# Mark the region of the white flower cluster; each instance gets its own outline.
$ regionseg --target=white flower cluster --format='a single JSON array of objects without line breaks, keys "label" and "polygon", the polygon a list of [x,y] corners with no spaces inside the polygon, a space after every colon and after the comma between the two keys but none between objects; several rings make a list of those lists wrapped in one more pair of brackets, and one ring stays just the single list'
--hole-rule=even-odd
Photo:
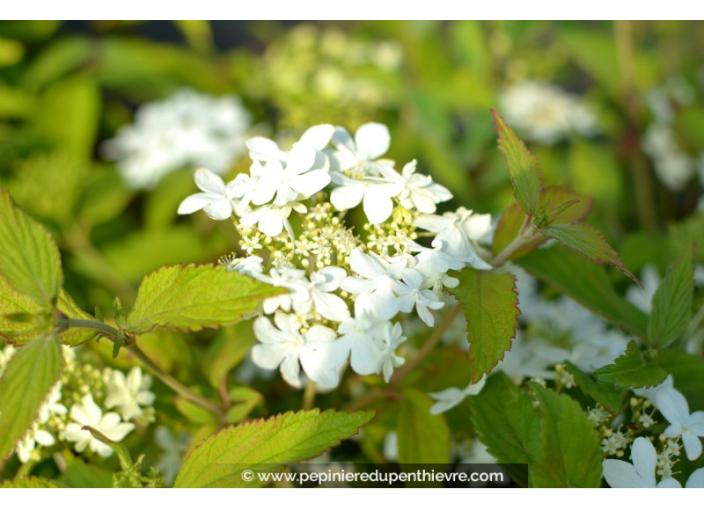
[{"label": "white flower cluster", "polygon": [[[492,267],[483,260],[477,241],[491,229],[490,215],[479,215],[463,208],[441,215],[435,214],[437,205],[452,198],[450,191],[418,172],[415,160],[397,171],[393,161],[381,158],[391,145],[388,129],[379,123],[364,124],[353,137],[343,128],[324,124],[308,129],[290,150],[283,150],[272,140],[256,137],[247,142],[253,163],[248,174],[241,174],[227,184],[207,169],[197,170],[195,180],[202,192],[184,199],[179,208],[180,215],[202,210],[213,219],[224,220],[234,217],[247,258],[225,258],[228,268],[291,291],[287,294],[266,300],[253,328],[260,343],[253,348],[252,359],[258,366],[268,369],[279,368],[284,379],[294,387],[302,386],[300,367],[308,378],[325,387],[335,387],[347,361],[359,375],[383,374],[386,381],[404,360],[395,352],[405,340],[399,314],[415,313],[427,326],[434,326],[433,311],[443,307],[443,289],[459,283],[447,273],[468,266],[483,270]],[[345,225],[343,217],[359,205],[367,221],[361,236]],[[420,237],[433,238],[427,247],[417,242]]]},{"label": "white flower cluster", "polygon": [[596,134],[598,130],[597,119],[590,109],[583,103],[579,97],[569,93],[553,85],[535,81],[526,81],[507,87],[501,91],[499,97],[499,103],[506,121],[527,139],[547,145],[552,145],[575,134],[590,136]]},{"label": "white flower cluster", "polygon": [[245,151],[244,142],[251,120],[250,114],[235,96],[214,97],[183,88],[167,99],[142,105],[137,111],[134,124],[121,128],[114,139],[107,141],[103,146],[106,157],[117,161],[119,171],[130,186],[136,189],[153,187],[167,174],[187,166],[197,167],[206,166],[218,174],[225,173],[233,161]]},{"label": "white flower cluster", "polygon": [[[140,368],[135,367],[126,375],[121,371],[107,368],[100,370],[91,364],[77,360],[74,350],[64,346],[62,351],[65,365],[62,378],[53,388],[39,411],[35,422],[15,449],[21,463],[41,460],[44,449],[54,446],[59,440],[74,444],[76,452],[83,452],[88,448],[102,457],[109,457],[113,451],[111,447],[94,438],[89,431],[83,429],[84,425],[92,427],[113,441],[121,441],[134,429],[136,423],[145,424],[153,420],[154,411],[151,406],[156,396],[149,390],[152,382],[150,376],[143,374]],[[0,375],[17,350],[8,344],[0,353]]]},{"label": "white flower cluster", "polygon": [[[702,444],[699,438],[704,436],[704,411],[690,412],[686,398],[674,386],[674,380],[671,375],[664,382],[654,388],[633,390],[635,394],[646,399],[656,407],[669,424],[660,437],[662,447],[659,454],[651,441],[643,437],[636,438],[631,449],[632,464],[614,459],[603,460],[604,477],[611,487],[639,487],[678,488],[682,485],[673,478],[673,468],[680,455],[682,447],[679,442],[681,439],[688,461],[696,461],[702,454]],[[694,471],[687,480],[685,488],[704,488],[704,467]],[[655,422],[651,422],[643,427],[650,428]],[[656,475],[661,476],[661,481],[656,483]]]}]

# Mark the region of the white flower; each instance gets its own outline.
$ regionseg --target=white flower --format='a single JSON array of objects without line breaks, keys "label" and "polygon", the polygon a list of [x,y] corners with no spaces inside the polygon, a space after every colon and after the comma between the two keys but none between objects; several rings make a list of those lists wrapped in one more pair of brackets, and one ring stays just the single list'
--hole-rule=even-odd
[{"label": "white flower", "polygon": [[197,187],[203,191],[190,196],[183,200],[179,206],[178,211],[179,215],[191,214],[202,209],[210,218],[217,220],[224,220],[229,219],[238,208],[238,202],[235,196],[235,180],[226,185],[221,177],[202,167],[195,172],[195,180]]},{"label": "white flower", "polygon": [[644,287],[634,285],[629,287],[626,294],[626,298],[639,309],[646,313],[650,313],[652,306],[651,301],[657,289],[660,284],[661,280],[656,267],[652,265],[646,265],[642,271],[640,279]]},{"label": "white flower", "polygon": [[369,313],[373,316],[388,320],[394,317],[403,307],[405,311],[410,311],[413,305],[413,300],[403,299],[405,295],[411,294],[414,290],[400,280],[410,273],[418,273],[414,270],[407,267],[407,259],[398,259],[390,262],[374,254],[365,254],[357,247],[350,256],[350,265],[353,271],[362,277],[349,276],[343,281],[341,286],[344,291],[359,295],[355,301],[355,314]]},{"label": "white flower", "polygon": [[384,331],[389,321],[376,320],[365,314],[361,314],[356,317],[348,319],[339,326],[338,333],[341,335],[339,341],[344,343],[350,351],[350,365],[355,372],[360,375],[368,375],[380,373],[381,367],[381,340],[384,335]]},{"label": "white flower", "polygon": [[280,311],[275,314],[274,320],[276,327],[265,317],[258,318],[254,324],[254,331],[257,338],[261,343],[252,348],[252,360],[259,366],[266,369],[280,368],[281,375],[288,384],[295,387],[301,387],[300,372],[301,365],[308,377],[317,383],[330,387],[337,386],[339,376],[337,370],[345,361],[348,353],[344,344],[336,341],[336,332],[324,326],[316,325],[302,334],[294,317]]},{"label": "white flower", "polygon": [[51,446],[55,444],[55,439],[49,431],[39,429],[35,423],[32,428],[28,431],[22,440],[16,445],[16,452],[20,461],[23,463],[27,463],[31,460],[39,460],[39,456],[36,451],[39,446]]},{"label": "white flower", "polygon": [[232,161],[244,152],[244,138],[250,123],[250,116],[238,99],[232,96],[216,98],[190,90],[180,90],[170,98],[141,106],[136,113],[134,124],[120,129],[115,139],[108,141],[103,147],[107,158],[117,160],[118,168],[129,185],[134,188],[152,188],[166,174],[187,166],[205,166],[222,175],[227,171]]},{"label": "white flower", "polygon": [[434,318],[430,310],[438,310],[444,306],[444,304],[433,291],[422,288],[424,284],[424,279],[421,273],[416,270],[409,270],[404,272],[402,280],[408,287],[408,292],[399,297],[399,310],[405,313],[410,313],[415,305],[415,307],[420,319],[427,325],[431,327],[434,325]]},{"label": "white flower", "polygon": [[704,488],[704,468],[700,468],[692,472],[685,485],[685,488],[700,488],[700,489]]},{"label": "white flower", "polygon": [[640,437],[634,441],[631,451],[633,464],[621,460],[607,459],[603,461],[603,475],[609,485],[613,488],[678,488],[682,486],[675,479],[666,478],[657,483],[655,475],[657,456],[655,449],[651,442],[644,438]]},{"label": "white flower", "polygon": [[290,202],[307,199],[330,183],[329,163],[325,154],[321,152],[330,140],[333,130],[332,125],[320,125],[308,129],[289,152],[282,151],[274,141],[260,137],[250,139],[247,143],[251,158],[255,161],[251,168],[252,180],[243,188],[247,191],[242,196],[243,202],[258,205],[267,204],[273,200],[274,205],[284,206]]},{"label": "white flower", "polygon": [[435,215],[420,215],[413,224],[426,230],[437,233],[435,239],[442,242],[444,251],[450,255],[469,264],[476,269],[491,269],[492,266],[480,258],[477,253],[477,241],[491,230],[491,216],[487,214],[480,215],[461,207],[455,212],[447,212],[441,216]]},{"label": "white flower", "polygon": [[671,425],[664,432],[666,437],[670,438],[681,437],[689,460],[696,460],[702,454],[702,444],[699,437],[704,437],[704,411],[698,411],[690,414],[687,401],[683,395],[678,391],[674,389],[660,390],[656,395],[655,405]]},{"label": "white flower", "polygon": [[354,208],[362,201],[364,213],[371,224],[378,224],[384,222],[391,216],[393,209],[393,197],[398,196],[402,189],[401,184],[385,181],[378,178],[353,179],[339,173],[335,173],[332,178],[333,182],[339,186],[331,190],[330,201],[337,209],[342,211]]},{"label": "white flower", "polygon": [[243,215],[240,220],[240,223],[245,226],[253,226],[256,224],[261,232],[268,236],[273,237],[277,236],[285,229],[293,240],[293,232],[290,224],[288,218],[293,210],[302,214],[307,212],[307,208],[299,202],[290,202],[283,206],[271,205],[265,205]]},{"label": "white flower", "polygon": [[135,427],[133,423],[122,423],[118,414],[113,412],[104,414],[94,401],[92,395],[86,395],[80,404],[74,404],[71,409],[70,414],[72,421],[62,433],[65,440],[76,443],[75,448],[78,453],[82,452],[88,447],[102,457],[109,457],[113,451],[111,447],[95,438],[88,430],[83,430],[83,426],[89,426],[100,432],[109,439],[116,442],[123,440]]},{"label": "white flower", "polygon": [[674,390],[674,380],[672,375],[668,375],[666,379],[663,382],[656,386],[648,388],[637,388],[632,390],[637,396],[644,397],[652,403],[657,406],[657,394],[661,391],[667,391]]},{"label": "white flower", "polygon": [[337,149],[329,152],[333,171],[340,172],[348,171],[354,179],[370,175],[375,176],[379,174],[379,165],[389,163],[374,163],[377,159],[387,152],[390,144],[390,136],[387,126],[377,123],[368,123],[363,125],[357,130],[354,140],[343,127],[336,127],[332,137],[332,143]]},{"label": "white flower", "polygon": [[66,407],[62,404],[60,402],[62,395],[61,391],[62,387],[61,381],[52,388],[46,401],[40,409],[37,416],[38,423],[43,424],[47,422],[52,416],[60,415],[61,416],[65,415],[68,411]]},{"label": "white flower", "polygon": [[416,173],[417,162],[414,160],[404,166],[401,174],[391,167],[386,165],[378,167],[382,174],[390,181],[398,184],[402,187],[398,197],[402,206],[409,210],[416,210],[422,213],[430,214],[436,212],[436,204],[452,199],[452,194],[444,187],[434,182],[430,176],[420,174]]},{"label": "white flower", "polygon": [[294,301],[294,309],[300,313],[307,313],[314,304],[316,312],[326,319],[339,322],[349,319],[350,315],[348,306],[343,299],[333,293],[333,291],[337,290],[347,274],[344,269],[337,267],[329,266],[311,274],[310,281],[307,285],[310,297],[309,301]]},{"label": "white flower", "polygon": [[107,382],[107,395],[105,401],[106,408],[111,409],[117,407],[123,419],[127,421],[141,416],[143,412],[141,408],[152,405],[155,399],[155,395],[149,389],[152,383],[151,376],[142,373],[140,367],[133,367],[126,378],[120,370],[113,370]]},{"label": "white flower", "polygon": [[448,270],[461,270],[466,264],[445,252],[444,242],[438,239],[434,239],[432,243],[433,248],[426,248],[412,241],[408,243],[409,249],[414,253],[415,265],[412,267],[422,274],[424,281],[424,286],[431,289],[439,295],[444,287],[453,288],[460,284],[458,279],[447,275]]},{"label": "white flower", "polygon": [[393,373],[395,368],[404,364],[405,359],[396,354],[396,349],[407,339],[403,335],[402,329],[399,323],[392,324],[389,322],[384,325],[379,342],[381,346],[381,352],[380,361],[381,369],[385,382],[389,382]]},{"label": "white flower", "polygon": [[471,383],[464,389],[453,387],[448,388],[439,392],[429,393],[428,395],[437,401],[430,409],[430,413],[435,415],[440,414],[458,405],[469,396],[478,395],[485,385],[486,375],[476,383]]},{"label": "white flower", "polygon": [[284,266],[279,270],[273,267],[270,271],[270,276],[257,273],[252,274],[253,278],[277,287],[282,287],[287,289],[291,292],[268,298],[264,301],[262,306],[265,314],[271,314],[280,309],[288,312],[293,308],[295,303],[305,302],[311,299],[307,287],[307,282],[305,276],[305,271]]},{"label": "white flower", "polygon": [[181,431],[177,438],[166,426],[160,425],[155,430],[154,437],[156,444],[163,450],[163,454],[155,464],[155,466],[164,476],[168,485],[172,484],[180,468],[185,453],[191,441],[191,437],[188,433]]},{"label": "white flower", "polygon": [[263,274],[263,259],[258,256],[249,256],[245,258],[235,258],[227,260],[226,265],[228,272],[235,271],[248,276],[261,275]]},{"label": "white flower", "polygon": [[588,136],[594,134],[597,130],[597,122],[594,115],[578,97],[568,93],[555,86],[539,82],[527,81],[506,88],[500,92],[499,98],[500,110],[508,123],[527,138],[544,144],[551,145],[562,139],[566,138],[574,132]]}]

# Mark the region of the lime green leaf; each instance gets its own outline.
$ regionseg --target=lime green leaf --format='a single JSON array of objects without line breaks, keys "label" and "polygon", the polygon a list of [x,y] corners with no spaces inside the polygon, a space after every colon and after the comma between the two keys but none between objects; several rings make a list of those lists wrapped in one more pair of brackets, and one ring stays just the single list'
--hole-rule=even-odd
[{"label": "lime green leaf", "polygon": [[50,306],[62,285],[62,275],[59,251],[48,232],[40,225],[15,206],[8,192],[0,190],[0,254],[0,274],[4,275],[10,285],[20,292],[27,295],[44,307]]},{"label": "lime green leaf", "polygon": [[692,410],[700,410],[704,409],[704,393],[701,388],[704,388],[704,359],[698,356],[694,355],[678,350],[667,350],[665,351],[658,351],[656,356],[652,359],[651,363],[663,369],[673,376],[675,386],[686,398]]},{"label": "lime green leaf", "polygon": [[540,450],[540,441],[542,424],[540,416],[533,406],[530,398],[520,392],[519,388],[504,374],[499,372],[488,378],[485,386],[479,394],[471,399],[472,421],[482,443],[486,445],[488,452],[500,462],[510,464],[532,464],[537,461]]},{"label": "lime green leaf", "polygon": [[374,411],[348,413],[331,410],[321,413],[316,409],[311,411],[291,412],[264,420],[253,421],[237,426],[225,428],[208,438],[192,450],[184,462],[175,482],[174,487],[242,487],[263,485],[255,475],[252,481],[242,479],[241,474],[246,468],[256,472],[273,472],[285,464],[304,460],[321,454],[357,433],[359,429],[374,417]]},{"label": "lime green leaf", "polygon": [[614,416],[618,415],[622,409],[621,397],[612,384],[601,383],[594,380],[569,361],[565,361],[565,366],[569,373],[573,376],[576,386],[580,388],[584,394],[589,396],[599,403]]},{"label": "lime green leaf", "polygon": [[7,480],[0,485],[0,489],[10,489],[14,488],[23,489],[29,489],[62,488],[62,486],[54,481],[49,479],[38,477],[29,477],[27,478],[23,478],[16,480]]},{"label": "lime green leaf", "polygon": [[11,358],[0,378],[0,463],[8,457],[17,443],[30,427],[50,390],[60,378],[63,362],[59,339],[54,335],[46,335],[37,338],[21,349]]},{"label": "lime green leaf", "polygon": [[176,395],[174,398],[174,403],[177,410],[188,420],[193,423],[200,424],[204,424],[218,421],[218,417],[208,410],[186,399]]},{"label": "lime green leaf", "polygon": [[569,296],[594,312],[601,315],[613,323],[642,338],[646,338],[647,316],[641,311],[617,294],[603,268],[590,263],[578,255],[560,246],[552,246],[530,254],[520,259],[517,263],[532,274],[557,288],[560,292]]},{"label": "lime green leaf", "polygon": [[539,460],[530,470],[530,482],[532,486],[556,488],[562,487],[595,488],[600,487],[602,475],[602,459],[600,439],[589,419],[578,403],[565,394],[558,394],[552,390],[544,388],[538,384],[532,382],[531,386],[540,402],[539,412],[543,415],[542,443]]},{"label": "lime green leaf", "polygon": [[420,390],[410,388],[403,391],[403,398],[398,416],[396,429],[398,440],[398,459],[401,464],[444,463],[450,462],[450,431],[443,415],[431,415],[429,410],[433,404],[432,400]]},{"label": "lime green leaf", "polygon": [[694,248],[694,263],[700,263],[704,262],[704,214],[700,214],[669,226],[668,233],[671,256],[671,260],[679,260],[683,257],[689,256]]},{"label": "lime green leaf", "polygon": [[510,178],[513,185],[516,200],[527,214],[534,215],[538,212],[539,199],[542,188],[542,173],[537,160],[528,150],[525,145],[515,134],[498,112],[491,110],[499,137],[499,149],[503,154]]},{"label": "lime green leaf", "polygon": [[[549,218],[552,224],[565,224],[580,221],[587,217],[593,207],[593,200],[563,187],[553,186],[542,190],[539,202],[539,214]],[[497,226],[493,241],[492,251],[496,256],[517,237],[526,221],[527,216],[516,201],[503,213]],[[507,260],[519,258],[529,253],[545,242],[547,238],[542,237],[517,249]],[[573,204],[558,214],[549,214],[564,204]]]},{"label": "lime green leaf", "polygon": [[515,277],[508,273],[500,274],[474,270],[467,268],[458,273],[453,273],[460,281],[458,286],[449,290],[460,302],[467,321],[467,332],[470,345],[469,353],[471,382],[478,382],[484,374],[488,374],[511,348],[511,343],[514,338],[520,312],[518,308],[518,299],[515,287]]},{"label": "lime green leaf", "polygon": [[254,408],[264,400],[262,394],[250,388],[244,387],[233,387],[228,390],[228,399],[235,404],[228,409],[226,416],[227,423],[238,423],[244,420],[254,409]]},{"label": "lime green leaf", "polygon": [[195,331],[208,327],[217,327],[236,323],[245,315],[254,311],[262,299],[281,293],[281,289],[259,282],[235,272],[228,272],[223,266],[190,266],[177,266],[165,267],[147,276],[139,287],[137,299],[133,309],[127,318],[126,330],[138,334],[144,333],[155,329],[179,329]]},{"label": "lime green leaf", "polygon": [[[55,317],[51,311],[43,308],[28,297],[18,292],[7,283],[4,278],[0,277],[0,337],[5,338],[15,345],[24,345],[41,334],[48,333],[56,328]],[[57,301],[57,308],[67,317],[83,319],[93,319],[90,315],[82,311],[62,288]],[[84,329],[70,329],[59,334],[63,344],[76,346],[89,340],[95,336],[94,332]],[[23,315],[29,317],[29,320],[17,320],[16,318]]]},{"label": "lime green leaf", "polygon": [[625,268],[617,252],[607,244],[602,234],[596,229],[590,225],[582,223],[575,223],[565,225],[555,224],[551,224],[540,229],[546,237],[554,239],[564,246],[576,252],[597,264],[608,264],[616,268],[635,282],[640,284],[637,278]]},{"label": "lime green leaf", "polygon": [[693,268],[690,256],[684,258],[679,264],[670,271],[659,286],[652,299],[652,310],[648,326],[648,336],[650,345],[661,349],[665,348],[682,335],[686,329],[691,315],[694,285],[693,276]]},{"label": "lime green leaf", "polygon": [[209,21],[205,20],[174,20],[174,22],[179,29],[184,35],[191,47],[199,51],[203,51],[203,52],[211,50],[213,46],[213,38],[210,26]]},{"label": "lime green leaf", "polygon": [[628,345],[626,352],[621,356],[615,360],[614,364],[603,367],[595,372],[594,376],[597,381],[605,383],[612,383],[617,385],[622,388],[638,388],[655,386],[663,381],[667,376],[667,372],[658,366],[647,363],[642,357],[637,342],[632,340]]},{"label": "lime green leaf", "polygon": [[74,456],[65,451],[63,455],[66,462],[66,470],[60,479],[64,483],[69,486],[75,488],[112,488],[112,483],[113,473],[106,469],[99,467],[94,464],[88,464],[80,458]]}]

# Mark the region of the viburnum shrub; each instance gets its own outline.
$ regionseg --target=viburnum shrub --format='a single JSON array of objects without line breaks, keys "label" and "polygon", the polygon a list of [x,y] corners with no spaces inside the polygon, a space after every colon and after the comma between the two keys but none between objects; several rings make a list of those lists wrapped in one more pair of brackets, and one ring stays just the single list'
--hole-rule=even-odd
[{"label": "viburnum shrub", "polygon": [[[515,481],[533,486],[601,486],[603,477],[610,486],[702,486],[704,473],[700,467],[704,421],[704,403],[685,374],[701,369],[702,360],[685,352],[701,318],[691,319],[694,282],[691,246],[674,254],[672,269],[653,293],[649,316],[620,296],[602,265],[611,265],[640,285],[597,229],[585,222],[593,201],[564,187],[544,185],[540,164],[497,112],[493,112],[500,145],[516,198],[494,223],[490,214],[463,203],[452,210],[450,190],[421,172],[417,160],[398,163],[384,157],[392,143],[385,125],[365,123],[355,133],[327,124],[310,127],[288,148],[260,136],[246,142],[252,166],[229,182],[205,167],[195,171],[198,192],[182,200],[178,214],[204,213],[214,220],[233,222],[237,248],[214,265],[166,266],[144,278],[130,311],[116,299],[111,319],[81,310],[64,289],[60,254],[49,233],[0,191],[0,332],[9,342],[0,355],[0,460],[15,455],[25,475],[38,463],[67,448],[89,459],[118,453],[119,467],[113,475],[114,486],[237,486],[262,484],[239,476],[246,469],[270,471],[320,454],[361,431],[362,441],[383,400],[401,401],[399,420],[414,417],[440,439],[426,443],[421,435],[400,428],[395,438],[399,462],[449,461],[449,430],[442,414],[470,397],[471,422],[466,422],[466,438],[503,464],[528,464],[528,478]],[[245,386],[232,386],[226,370],[216,378],[217,393],[187,385],[140,347],[140,336],[160,330],[194,331],[240,323],[252,325],[251,370],[266,376],[277,369],[291,392],[304,387],[303,409],[252,422],[251,413],[266,397]],[[428,365],[441,342],[469,342],[463,365],[470,385],[426,394],[414,388],[420,365]],[[152,387],[154,377],[176,394],[170,404],[203,426],[190,444],[170,435]],[[143,467],[143,451],[134,463],[123,441],[152,429],[158,443],[176,451],[176,463]],[[102,338],[112,342],[115,358],[125,348],[142,366],[124,370],[104,368],[78,346]],[[542,301],[530,287],[535,283],[526,271],[605,318],[605,322],[566,298]],[[344,382],[351,399],[344,409],[314,410],[316,394],[341,391]],[[520,316],[522,311],[553,333],[568,336],[575,345],[550,343]],[[37,485],[55,483],[33,478]]]}]

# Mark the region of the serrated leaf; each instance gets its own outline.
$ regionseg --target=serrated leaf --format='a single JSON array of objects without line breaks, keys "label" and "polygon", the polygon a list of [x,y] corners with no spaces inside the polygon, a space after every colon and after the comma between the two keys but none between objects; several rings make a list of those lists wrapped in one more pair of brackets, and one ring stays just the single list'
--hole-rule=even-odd
[{"label": "serrated leaf", "polygon": [[235,272],[229,272],[222,266],[191,266],[177,266],[165,267],[147,276],[139,287],[136,303],[127,318],[126,330],[136,334],[144,333],[156,329],[178,329],[196,331],[208,327],[219,327],[236,323],[245,315],[254,311],[263,299],[279,294],[284,291]]},{"label": "serrated leaf", "polygon": [[375,413],[371,411],[348,413],[331,410],[321,413],[316,409],[310,411],[292,412],[223,429],[209,437],[190,452],[177,476],[174,487],[187,488],[212,487],[250,487],[263,485],[255,475],[252,481],[244,480],[241,475],[246,468],[256,472],[273,472],[287,463],[298,462],[321,454],[357,433],[359,429],[373,418]]},{"label": "serrated leaf", "polygon": [[563,225],[551,224],[545,227],[541,228],[541,232],[548,238],[554,239],[567,248],[576,252],[597,264],[607,264],[616,268],[635,282],[640,285],[640,283],[636,277],[625,268],[617,252],[607,244],[602,234],[596,229],[590,225],[582,223],[574,223]]},{"label": "serrated leaf", "polygon": [[[572,203],[574,204],[552,217],[551,223],[560,224],[572,223],[585,219],[593,207],[593,200],[563,187],[553,186],[541,190],[538,209],[547,213],[563,204]],[[514,202],[502,215],[497,226],[493,241],[492,251],[496,256],[517,237],[527,218],[526,214],[518,203]],[[517,259],[529,253],[547,241],[546,237],[541,237],[515,251],[507,260]]]},{"label": "serrated leaf", "polygon": [[530,470],[530,482],[532,487],[548,487],[552,488],[569,487],[585,488],[600,487],[602,475],[602,459],[600,439],[589,419],[578,403],[565,394],[559,394],[536,383],[531,383],[531,388],[535,391],[540,404],[539,412],[543,415],[542,437],[540,455],[537,463]]},{"label": "serrated leaf", "polygon": [[9,456],[16,444],[25,434],[32,424],[49,391],[60,378],[63,364],[60,343],[55,335],[50,334],[37,338],[22,348],[10,359],[0,379],[0,463]]},{"label": "serrated leaf", "polygon": [[645,339],[648,319],[644,313],[616,293],[604,269],[587,261],[578,255],[558,245],[557,245],[545,248],[521,258],[516,263],[535,276],[548,283],[589,309],[631,333]]},{"label": "serrated leaf", "polygon": [[538,211],[539,198],[542,188],[542,173],[537,160],[528,150],[525,145],[516,135],[497,111],[491,110],[499,137],[499,149],[503,154],[507,169],[513,186],[516,199],[526,213],[534,216]]},{"label": "serrated leaf", "polygon": [[53,480],[39,477],[29,477],[27,478],[23,478],[16,480],[7,480],[0,484],[0,489],[11,489],[15,488],[20,489],[37,489],[60,488],[64,487]]},{"label": "serrated leaf", "polygon": [[58,248],[49,234],[44,228],[15,206],[9,194],[0,188],[0,254],[0,274],[4,275],[8,283],[19,292],[28,296],[43,307],[49,307],[61,288],[63,278]]},{"label": "serrated leaf", "polygon": [[652,300],[652,309],[648,326],[648,338],[651,345],[663,350],[682,335],[688,326],[691,314],[694,286],[692,261],[690,256],[685,258],[668,273],[654,294]]},{"label": "serrated leaf", "polygon": [[515,277],[508,273],[499,274],[467,268],[458,273],[453,273],[460,281],[459,286],[448,290],[459,300],[467,322],[467,333],[470,346],[469,353],[471,382],[478,382],[484,374],[488,374],[498,362],[502,360],[505,352],[509,351],[517,328],[520,311],[518,307],[518,298],[515,288]]},{"label": "serrated leaf", "polygon": [[599,403],[614,416],[620,413],[622,406],[620,394],[617,392],[612,384],[601,383],[594,380],[587,374],[583,372],[570,361],[565,361],[564,364],[567,370],[573,377],[576,386],[580,388],[584,394],[592,398]]},{"label": "serrated leaf", "polygon": [[430,409],[434,402],[420,390],[409,388],[403,391],[403,398],[398,415],[396,429],[398,441],[398,461],[403,464],[442,463],[450,463],[450,431],[443,414],[435,415],[430,414]]},{"label": "serrated leaf", "polygon": [[662,382],[667,376],[667,372],[658,366],[647,363],[642,357],[637,342],[632,340],[628,345],[626,352],[614,361],[614,363],[601,368],[594,373],[595,379],[600,382],[615,384],[622,388],[633,388],[652,387]]},{"label": "serrated leaf", "polygon": [[486,446],[489,453],[502,463],[511,464],[532,464],[537,461],[540,450],[540,441],[542,426],[541,418],[528,396],[521,393],[519,389],[505,374],[498,372],[487,379],[485,386],[480,393],[471,400],[473,424],[482,442]]}]

